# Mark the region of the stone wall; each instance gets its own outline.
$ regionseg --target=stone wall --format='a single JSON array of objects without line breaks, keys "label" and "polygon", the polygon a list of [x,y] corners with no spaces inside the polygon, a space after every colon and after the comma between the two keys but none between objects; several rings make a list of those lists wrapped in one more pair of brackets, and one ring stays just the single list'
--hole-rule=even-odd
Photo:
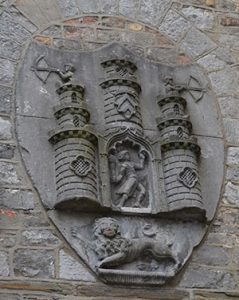
[{"label": "stone wall", "polygon": [[[189,299],[193,300],[214,299],[239,299],[239,125],[239,0],[97,0],[0,0],[0,196],[0,300],[26,300],[123,299]],[[138,289],[130,288],[110,287],[100,283],[75,254],[47,217],[39,199],[38,194],[24,168],[19,152],[15,131],[15,94],[16,77],[26,49],[32,40],[60,49],[75,50],[93,50],[114,40],[120,42],[140,55],[149,59],[170,64],[186,64],[195,62],[203,68],[206,76],[210,78],[212,91],[216,94],[220,111],[227,155],[225,161],[217,162],[225,165],[225,180],[221,193],[221,200],[215,220],[211,225],[207,237],[194,253],[188,264],[172,283],[163,288]]]}]

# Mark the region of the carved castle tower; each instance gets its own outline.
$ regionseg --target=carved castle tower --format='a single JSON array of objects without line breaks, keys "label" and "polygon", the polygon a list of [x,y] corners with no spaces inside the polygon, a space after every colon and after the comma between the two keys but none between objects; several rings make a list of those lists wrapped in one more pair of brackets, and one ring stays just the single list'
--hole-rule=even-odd
[{"label": "carved castle tower", "polygon": [[142,126],[142,117],[141,113],[139,100],[139,96],[141,92],[141,88],[137,81],[137,77],[135,74],[137,68],[135,64],[127,60],[113,59],[105,61],[101,64],[105,72],[105,79],[107,79],[100,84],[103,90],[104,100],[105,115],[106,129],[108,133],[117,132],[119,128],[129,128],[134,130],[141,136],[143,131]]},{"label": "carved castle tower", "polygon": [[162,98],[158,98],[158,104],[162,115],[157,119],[161,140],[162,160],[165,184],[166,197],[169,211],[182,209],[186,207],[203,209],[203,205],[202,198],[200,181],[198,173],[198,162],[200,155],[200,148],[195,137],[192,136],[192,125],[188,116],[185,112],[186,108],[186,100],[180,96],[179,92],[175,90],[167,91],[166,96]]},{"label": "carved castle tower", "polygon": [[98,206],[99,202],[98,195],[98,185],[97,174],[98,170],[97,161],[97,137],[90,124],[89,126],[90,114],[84,101],[84,88],[80,85],[69,82],[60,86],[56,91],[60,98],[60,104],[54,107],[54,113],[57,123],[57,128],[51,131],[49,141],[54,145],[55,157],[55,170],[57,198],[55,207],[67,207],[72,206],[83,210],[90,207]]}]

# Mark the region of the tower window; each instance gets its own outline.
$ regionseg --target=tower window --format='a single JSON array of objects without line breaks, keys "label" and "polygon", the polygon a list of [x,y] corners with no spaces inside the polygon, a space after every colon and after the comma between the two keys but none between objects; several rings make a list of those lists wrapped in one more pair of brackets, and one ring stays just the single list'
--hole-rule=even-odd
[{"label": "tower window", "polygon": [[79,127],[80,125],[80,120],[78,116],[74,116],[73,119],[73,123],[75,127]]},{"label": "tower window", "polygon": [[174,106],[174,113],[176,114],[180,114],[179,106],[176,104]]},{"label": "tower window", "polygon": [[75,103],[77,102],[77,96],[75,92],[73,92],[71,96],[72,102]]},{"label": "tower window", "polygon": [[182,138],[183,136],[183,129],[180,127],[178,127],[177,130],[177,134],[179,138]]}]

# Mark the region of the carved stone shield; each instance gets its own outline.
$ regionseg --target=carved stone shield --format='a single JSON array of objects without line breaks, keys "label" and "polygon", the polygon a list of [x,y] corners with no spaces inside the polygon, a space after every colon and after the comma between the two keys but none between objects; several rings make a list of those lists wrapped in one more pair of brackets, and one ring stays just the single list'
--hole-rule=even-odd
[{"label": "carved stone shield", "polygon": [[91,269],[105,282],[111,283],[160,285],[175,276],[182,268],[190,256],[194,247],[200,243],[207,229],[207,225],[213,218],[219,199],[223,173],[224,150],[217,109],[214,94],[209,90],[207,78],[197,65],[175,66],[168,66],[144,60],[120,45],[112,44],[94,52],[63,52],[33,43],[29,48],[19,75],[17,90],[17,132],[24,162],[49,216],[71,246]]}]

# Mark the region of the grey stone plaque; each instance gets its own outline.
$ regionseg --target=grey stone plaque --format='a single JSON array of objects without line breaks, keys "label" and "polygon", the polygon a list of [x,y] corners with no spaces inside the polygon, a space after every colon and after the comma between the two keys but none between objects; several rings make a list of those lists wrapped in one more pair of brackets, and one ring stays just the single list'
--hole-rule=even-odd
[{"label": "grey stone plaque", "polygon": [[52,220],[78,254],[99,277],[103,281],[110,283],[158,285],[164,284],[178,273],[189,258],[193,249],[202,239],[207,229],[207,225],[213,218],[219,198],[223,174],[224,149],[218,113],[213,93],[209,90],[207,79],[199,67],[192,65],[173,67],[146,61],[118,44],[112,44],[94,52],[63,52],[33,43],[28,50],[20,72],[17,88],[17,131],[23,159],[34,184],[49,215]]}]

